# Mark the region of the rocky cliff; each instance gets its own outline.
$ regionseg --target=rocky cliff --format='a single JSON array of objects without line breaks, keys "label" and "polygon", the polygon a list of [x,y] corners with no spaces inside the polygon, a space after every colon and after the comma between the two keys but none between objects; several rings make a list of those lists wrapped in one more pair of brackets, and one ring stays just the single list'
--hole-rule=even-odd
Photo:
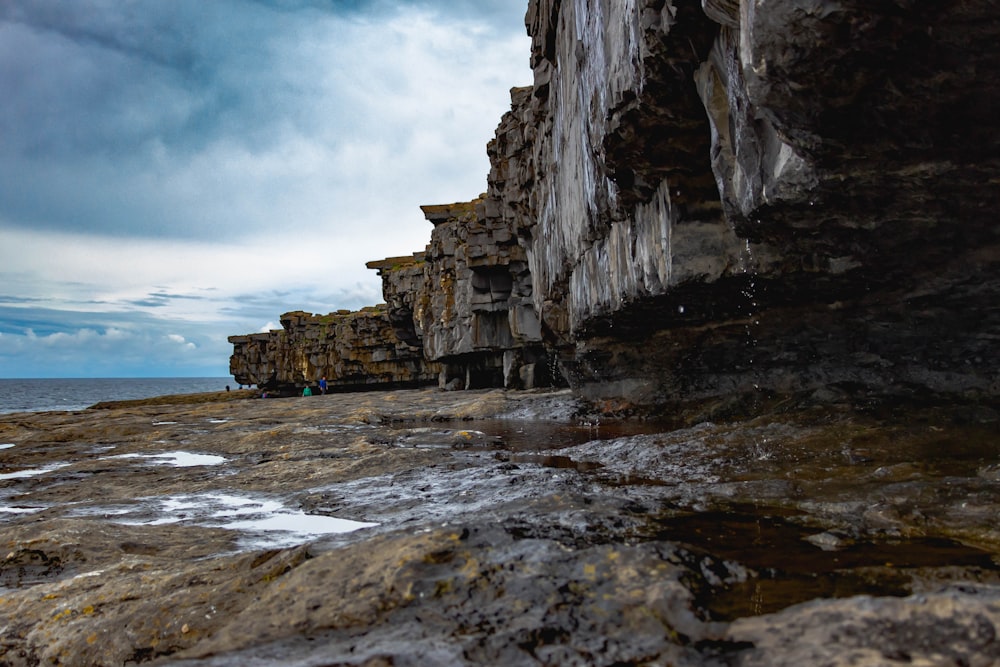
[{"label": "rocky cliff", "polygon": [[433,224],[431,242],[410,264],[392,259],[368,263],[368,268],[377,269],[383,280],[383,292],[400,336],[422,346],[424,358],[442,364],[439,384],[444,387],[467,388],[494,387],[529,388],[552,381],[531,292],[531,279],[523,249],[508,225],[496,215],[494,202],[481,197],[473,202],[421,207],[427,220]]},{"label": "rocky cliff", "polygon": [[917,388],[960,393],[997,392],[996,341],[997,227],[992,212],[998,199],[997,10],[995,2],[691,2],[574,0],[533,2],[528,14],[536,85],[514,94],[514,108],[497,136],[495,175],[490,187],[527,248],[536,303],[546,329],[554,333],[571,383],[587,396],[648,404],[762,392],[810,390],[833,383],[893,392]]},{"label": "rocky cliff", "polygon": [[491,203],[481,198],[470,202],[422,207],[426,218],[433,226],[430,242],[422,253],[367,262],[382,278],[385,304],[356,312],[342,311],[323,316],[295,311],[281,315],[282,330],[228,338],[235,348],[229,366],[236,380],[289,395],[326,377],[330,387],[356,389],[434,384],[451,389],[495,387],[522,388],[546,387],[561,380],[553,359],[542,344],[540,324],[535,312],[525,254],[508,225],[498,218]]},{"label": "rocky cliff", "polygon": [[332,389],[365,389],[426,385],[437,378],[438,367],[424,359],[419,348],[398,337],[385,307],[371,307],[356,312],[340,311],[326,315],[316,315],[300,311],[286,313],[281,316],[282,330],[230,337],[234,350],[230,363],[230,371],[239,383],[268,388],[277,393],[292,394],[307,386],[315,386],[324,376]]},{"label": "rocky cliff", "polygon": [[[829,388],[887,394],[935,392],[973,398],[1000,393],[999,232],[994,213],[1000,197],[1000,13],[994,0],[803,1],[799,0],[531,0],[526,15],[535,85],[512,90],[512,104],[488,149],[492,165],[485,196],[469,204],[424,208],[434,228],[428,251],[402,268],[379,264],[395,335],[422,350],[425,361],[443,363],[439,383],[529,385],[559,377],[533,378],[532,369],[556,368],[582,396],[613,406],[665,409],[678,403],[724,401],[742,407],[769,396]],[[233,372],[242,367],[238,348]]]}]

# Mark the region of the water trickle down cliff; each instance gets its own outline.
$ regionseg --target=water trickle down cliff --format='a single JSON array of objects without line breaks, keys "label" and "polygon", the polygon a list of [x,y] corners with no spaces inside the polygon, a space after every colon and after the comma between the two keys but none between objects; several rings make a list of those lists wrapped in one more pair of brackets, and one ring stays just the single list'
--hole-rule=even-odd
[{"label": "water trickle down cliff", "polygon": [[[427,253],[403,266],[375,262],[383,277],[391,329],[430,365],[421,372],[444,383],[531,385],[551,380],[533,372],[558,366],[576,392],[607,405],[664,409],[678,403],[742,399],[830,387],[890,394],[932,392],[975,398],[1000,394],[999,232],[994,213],[1000,198],[1000,22],[992,0],[805,3],[789,0],[531,0],[527,14],[534,86],[512,90],[512,104],[488,149],[492,166],[485,195],[471,204],[424,208],[435,227]],[[244,367],[238,341],[233,372]]]}]

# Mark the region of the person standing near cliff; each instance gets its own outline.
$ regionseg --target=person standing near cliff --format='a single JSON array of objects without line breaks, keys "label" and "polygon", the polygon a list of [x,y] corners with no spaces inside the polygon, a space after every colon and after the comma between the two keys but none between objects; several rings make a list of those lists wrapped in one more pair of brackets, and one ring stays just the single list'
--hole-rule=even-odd
[{"label": "person standing near cliff", "polygon": [[319,382],[319,386],[321,394],[325,395],[327,392],[327,381],[325,376],[322,376]]}]

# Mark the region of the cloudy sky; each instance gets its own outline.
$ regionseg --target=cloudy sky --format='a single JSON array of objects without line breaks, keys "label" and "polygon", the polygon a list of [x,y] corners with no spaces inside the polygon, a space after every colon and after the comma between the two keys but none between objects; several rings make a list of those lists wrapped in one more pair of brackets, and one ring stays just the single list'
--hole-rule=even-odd
[{"label": "cloudy sky", "polygon": [[293,309],[322,313],[381,302],[380,281],[365,261],[422,250],[431,233],[418,205],[469,200],[485,190],[488,168],[485,146],[510,103],[509,88],[531,82],[524,18],[527,0],[0,0],[0,377],[227,376],[230,335],[275,328],[280,314]]}]

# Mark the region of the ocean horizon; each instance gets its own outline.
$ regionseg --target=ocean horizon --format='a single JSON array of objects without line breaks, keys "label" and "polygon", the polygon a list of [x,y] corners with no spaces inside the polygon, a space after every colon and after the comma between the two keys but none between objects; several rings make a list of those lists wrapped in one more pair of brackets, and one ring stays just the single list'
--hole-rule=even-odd
[{"label": "ocean horizon", "polygon": [[172,377],[150,378],[34,378],[0,379],[0,415],[19,412],[60,411],[72,411],[81,410],[103,401],[134,400],[166,395],[224,391],[227,385],[233,390],[240,386],[230,377]]}]

